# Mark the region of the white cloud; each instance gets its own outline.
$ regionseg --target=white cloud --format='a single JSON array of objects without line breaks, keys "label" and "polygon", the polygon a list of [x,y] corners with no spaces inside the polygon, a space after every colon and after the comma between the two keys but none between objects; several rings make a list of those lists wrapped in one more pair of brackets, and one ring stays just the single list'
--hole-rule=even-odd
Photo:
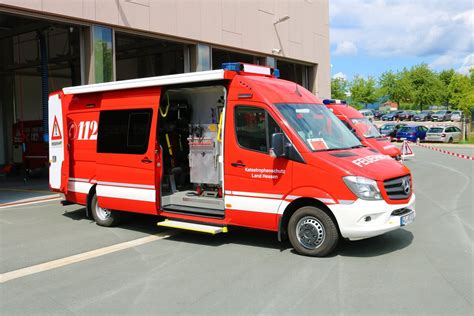
[{"label": "white cloud", "polygon": [[429,67],[433,69],[437,69],[452,68],[452,66],[456,64],[460,64],[462,62],[463,58],[457,54],[453,54],[449,53],[447,54],[441,55],[434,59],[429,65]]},{"label": "white cloud", "polygon": [[[347,42],[356,43],[358,48],[372,56],[381,57],[427,57],[437,59],[432,64],[436,66],[449,67],[456,67],[461,64],[462,58],[473,51],[474,12],[471,0],[459,0],[453,1],[431,0],[330,0],[330,7],[331,30],[330,39],[334,48],[333,55],[341,52],[341,43]],[[350,17],[350,21],[344,21],[344,17]]]},{"label": "white cloud", "polygon": [[474,53],[471,53],[465,57],[461,66],[457,71],[461,73],[466,74],[469,72],[469,69],[474,68]]},{"label": "white cloud", "polygon": [[347,80],[347,76],[346,74],[342,72],[339,72],[333,75],[333,79],[340,79]]},{"label": "white cloud", "polygon": [[347,56],[348,55],[356,55],[358,50],[356,45],[351,41],[345,41],[347,40],[337,43],[337,46],[334,52],[335,55]]}]

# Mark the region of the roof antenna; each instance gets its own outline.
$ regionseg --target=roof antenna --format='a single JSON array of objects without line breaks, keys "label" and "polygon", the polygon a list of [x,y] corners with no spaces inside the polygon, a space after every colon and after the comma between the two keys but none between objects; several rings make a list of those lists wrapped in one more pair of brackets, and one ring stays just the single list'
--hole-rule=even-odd
[{"label": "roof antenna", "polygon": [[295,92],[298,96],[302,97],[301,91],[300,93],[298,86],[298,83],[295,83]]},{"label": "roof antenna", "polygon": [[295,85],[295,94],[296,94],[301,97],[302,97],[301,91],[300,93],[298,86],[298,83],[296,82],[297,78],[296,64],[293,64],[294,71]]}]

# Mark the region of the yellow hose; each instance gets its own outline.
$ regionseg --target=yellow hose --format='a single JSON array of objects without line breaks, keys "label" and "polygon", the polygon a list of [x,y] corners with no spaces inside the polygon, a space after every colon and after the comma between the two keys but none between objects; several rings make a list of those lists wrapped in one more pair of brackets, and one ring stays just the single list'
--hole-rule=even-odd
[{"label": "yellow hose", "polygon": [[168,93],[166,93],[167,101],[167,105],[164,113],[163,114],[162,109],[161,105],[159,110],[160,112],[160,114],[163,118],[167,116],[169,110],[170,104],[169,97]]}]

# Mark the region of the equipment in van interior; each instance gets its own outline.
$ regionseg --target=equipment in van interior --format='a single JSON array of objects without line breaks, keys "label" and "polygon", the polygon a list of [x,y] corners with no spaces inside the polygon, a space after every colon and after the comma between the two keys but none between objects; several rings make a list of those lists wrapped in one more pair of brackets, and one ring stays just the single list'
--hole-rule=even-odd
[{"label": "equipment in van interior", "polygon": [[201,87],[174,89],[167,90],[161,100],[159,123],[160,146],[163,150],[163,179],[161,187],[163,208],[172,210],[180,206],[195,207],[196,213],[204,211],[197,208],[208,208],[218,210],[223,210],[222,193],[222,164],[219,160],[222,150],[222,143],[218,138],[222,125],[217,123],[221,120],[225,94],[225,89],[221,86],[207,86]]}]

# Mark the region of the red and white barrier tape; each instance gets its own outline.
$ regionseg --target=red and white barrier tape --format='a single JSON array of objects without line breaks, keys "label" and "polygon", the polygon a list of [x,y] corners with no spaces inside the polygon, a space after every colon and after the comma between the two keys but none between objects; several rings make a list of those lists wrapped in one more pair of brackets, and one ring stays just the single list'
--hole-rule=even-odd
[{"label": "red and white barrier tape", "polygon": [[453,156],[461,158],[470,160],[474,160],[474,157],[472,157],[468,155],[460,154],[452,152],[438,148],[434,147],[419,143],[413,143],[415,144],[421,147],[422,147],[436,151]]}]

